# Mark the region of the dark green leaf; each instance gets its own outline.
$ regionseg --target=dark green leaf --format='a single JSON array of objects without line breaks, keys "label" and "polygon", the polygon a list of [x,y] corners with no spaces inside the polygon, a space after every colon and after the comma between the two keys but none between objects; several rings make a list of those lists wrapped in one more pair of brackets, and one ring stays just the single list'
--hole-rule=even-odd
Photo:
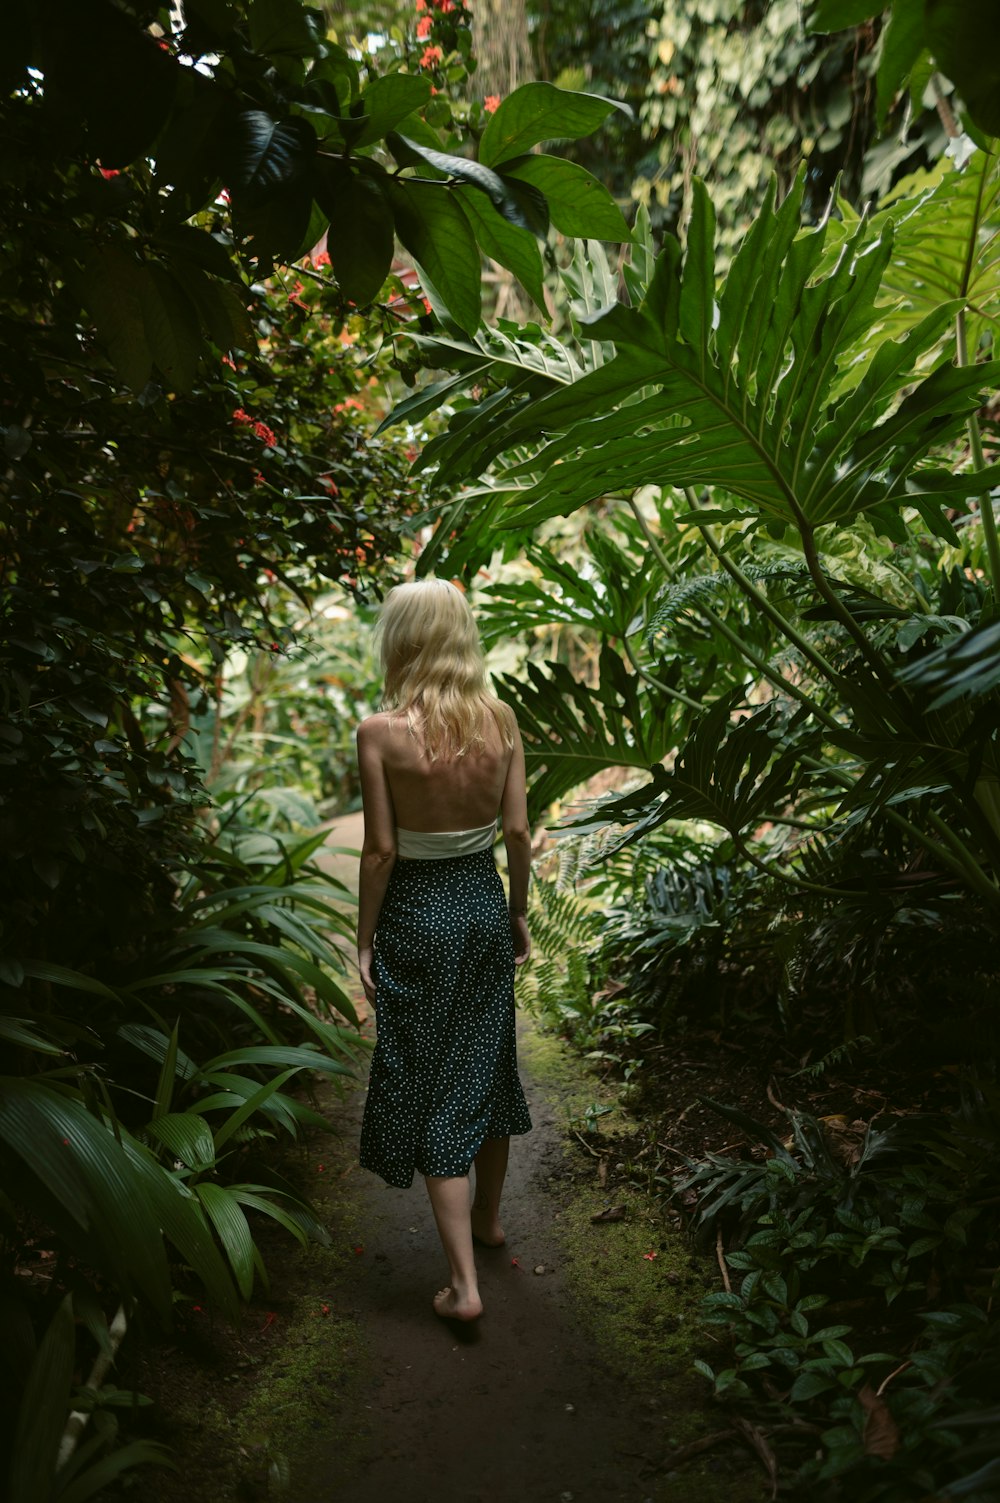
[{"label": "dark green leaf", "polygon": [[193,386],[199,358],[203,348],[197,320],[192,303],[172,276],[160,266],[149,266],[142,292],[142,309],[148,347],[162,375],[166,390],[188,392]]},{"label": "dark green leaf", "polygon": [[540,217],[544,214],[543,235],[547,229],[547,212],[542,205],[541,214],[537,204],[532,204],[528,213],[524,208],[525,196],[523,190],[513,190],[497,173],[470,159],[445,153],[425,147],[403,136],[391,134],[387,143],[399,160],[407,164],[426,165],[447,177],[458,180],[485,194],[498,214],[515,226],[536,233]]},{"label": "dark green leaf", "polygon": [[153,1119],[146,1128],[146,1133],[165,1146],[171,1154],[192,1169],[202,1169],[213,1164],[216,1156],[213,1135],[206,1120],[194,1112],[166,1113]]},{"label": "dark green leaf", "polygon": [[17,1503],[50,1503],[60,1438],[66,1425],[75,1360],[75,1328],[71,1296],[67,1294],[55,1310],[33,1360],[19,1405],[9,1469],[9,1497]]},{"label": "dark green leaf", "polygon": [[547,313],[544,294],[542,261],[536,239],[530,231],[519,228],[497,214],[482,194],[470,189],[460,189],[457,195],[482,252],[512,272],[543,313]]},{"label": "dark green leaf", "polygon": [[563,235],[622,242],[629,239],[628,225],[610,192],[591,174],[578,164],[548,154],[530,154],[503,164],[503,179],[513,178],[532,185],[544,196],[552,222]]},{"label": "dark green leaf", "polygon": [[856,26],[873,17],[881,14],[885,7],[879,0],[816,0],[809,10],[807,16],[807,26],[810,31],[832,32]]},{"label": "dark green leaf", "polygon": [[391,267],[394,244],[394,229],[392,209],[378,181],[367,175],[353,173],[344,164],[336,163],[329,166],[317,188],[317,201],[331,220],[327,234],[327,246],[335,276],[345,296],[359,306],[367,305],[377,296]]},{"label": "dark green leaf", "polygon": [[159,1222],[142,1184],[138,1182],[123,1148],[109,1128],[92,1116],[80,1103],[37,1081],[7,1078],[0,1093],[0,1138],[23,1160],[64,1210],[100,1249],[123,1289],[140,1288],[164,1317],[170,1315],[169,1272]]},{"label": "dark green leaf", "polygon": [[[312,161],[316,148],[316,135],[311,125],[300,116],[290,116],[277,121],[262,110],[245,110],[238,115],[233,123],[228,160],[230,177],[228,186],[244,210],[272,198],[278,191],[299,179]],[[297,0],[290,1],[298,9]]]},{"label": "dark green leaf", "polygon": [[531,82],[520,87],[503,100],[487,124],[480,143],[479,159],[485,166],[492,167],[524,154],[541,141],[576,138],[591,134],[615,108],[631,113],[626,107],[596,95],[561,90],[546,82]]},{"label": "dark green leaf", "polygon": [[396,73],[373,79],[360,95],[360,112],[367,116],[367,122],[352,143],[358,147],[371,144],[383,138],[414,111],[422,107],[431,97],[430,81],[426,77]]},{"label": "dark green leaf", "polygon": [[460,206],[452,200],[447,190],[428,185],[413,184],[398,179],[390,181],[389,196],[394,210],[396,233],[437,290],[456,323],[468,333],[478,326],[480,316],[481,282],[479,252],[468,222]]},{"label": "dark green leaf", "polygon": [[975,124],[990,136],[1000,135],[1000,62],[995,44],[987,39],[995,38],[1000,17],[997,0],[924,0],[926,40],[938,66],[956,86]]},{"label": "dark green leaf", "polygon": [[306,54],[313,50],[317,37],[310,14],[298,0],[251,0],[249,8],[249,23],[251,43],[255,51],[267,55],[283,53]]},{"label": "dark green leaf", "polygon": [[[879,118],[883,121],[891,108],[900,89],[904,84],[924,45],[924,0],[894,0],[891,18],[883,34],[881,54],[877,77],[877,98]],[[968,0],[962,0],[963,7]]]},{"label": "dark green leaf", "polygon": [[254,1264],[253,1257],[254,1245],[247,1219],[231,1190],[213,1183],[200,1183],[194,1188],[214,1227],[233,1270],[241,1294],[246,1301],[252,1295]]},{"label": "dark green leaf", "polygon": [[143,303],[149,289],[149,271],[129,252],[117,245],[105,245],[94,251],[85,263],[80,288],[81,300],[93,317],[99,338],[123,381],[135,391],[142,390],[152,375],[153,358],[148,341]]}]

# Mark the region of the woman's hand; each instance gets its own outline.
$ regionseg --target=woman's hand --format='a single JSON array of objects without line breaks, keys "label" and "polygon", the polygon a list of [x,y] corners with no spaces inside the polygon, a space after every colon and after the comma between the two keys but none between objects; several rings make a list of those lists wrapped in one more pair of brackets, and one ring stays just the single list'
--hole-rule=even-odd
[{"label": "woman's hand", "polygon": [[511,936],[513,944],[515,966],[521,966],[529,959],[531,951],[531,944],[526,916],[510,913]]},{"label": "woman's hand", "polygon": [[365,996],[368,1002],[374,1006],[376,996],[376,991],[373,976],[374,952],[373,945],[358,949],[358,960],[360,977]]}]

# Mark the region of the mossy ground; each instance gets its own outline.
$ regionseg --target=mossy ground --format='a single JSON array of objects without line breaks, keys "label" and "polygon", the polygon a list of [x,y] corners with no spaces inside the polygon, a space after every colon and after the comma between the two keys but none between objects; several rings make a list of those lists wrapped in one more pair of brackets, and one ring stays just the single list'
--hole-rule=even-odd
[{"label": "mossy ground", "polygon": [[[716,1287],[713,1265],[694,1254],[685,1236],[670,1222],[656,1197],[637,1188],[633,1173],[621,1189],[617,1184],[643,1137],[634,1119],[621,1108],[618,1088],[588,1069],[569,1044],[530,1025],[522,1031],[518,1049],[525,1065],[556,1102],[565,1121],[567,1171],[556,1228],[566,1256],[565,1272],[595,1344],[662,1416],[662,1449],[667,1463],[664,1496],[676,1495],[691,1503],[755,1503],[762,1495],[760,1478],[743,1451],[731,1448],[691,1460],[680,1473],[669,1471],[669,1453],[727,1425],[715,1412],[704,1380],[691,1368],[695,1357],[707,1355],[708,1338],[699,1321],[699,1306],[706,1289]],[[594,1223],[593,1216],[621,1207],[625,1219]]]},{"label": "mossy ground", "polygon": [[[209,1324],[209,1316],[189,1307],[171,1344],[149,1351],[134,1375],[138,1387],[159,1401],[158,1435],[176,1448],[180,1472],[156,1478],[158,1503],[212,1503],[280,1495],[289,1457],[299,1458],[336,1426],[339,1462],[348,1476],[366,1441],[359,1414],[373,1377],[365,1330],[352,1312],[351,1286],[363,1270],[355,1249],[374,1239],[370,1201],[364,1196],[353,1135],[321,1137],[284,1158],[280,1169],[305,1187],[331,1236],[331,1246],[301,1248],[268,1224],[256,1229],[271,1277],[271,1292],[255,1299],[238,1331]],[[589,1070],[571,1048],[527,1024],[520,1043],[522,1063],[554,1105],[557,1123],[564,1133],[565,1157],[551,1187],[555,1232],[564,1252],[562,1268],[596,1355],[656,1417],[654,1451],[666,1460],[667,1474],[656,1483],[656,1498],[677,1496],[694,1503],[747,1503],[761,1496],[758,1476],[745,1454],[730,1446],[695,1460],[671,1476],[669,1451],[724,1426],[713,1415],[702,1381],[690,1366],[706,1345],[695,1312],[712,1272],[668,1222],[655,1199],[629,1183],[619,1191],[615,1184],[636,1136],[636,1125],[618,1104],[617,1091]],[[593,1215],[618,1204],[625,1207],[625,1220],[594,1224]],[[344,1109],[335,1099],[324,1103],[335,1121]]]}]

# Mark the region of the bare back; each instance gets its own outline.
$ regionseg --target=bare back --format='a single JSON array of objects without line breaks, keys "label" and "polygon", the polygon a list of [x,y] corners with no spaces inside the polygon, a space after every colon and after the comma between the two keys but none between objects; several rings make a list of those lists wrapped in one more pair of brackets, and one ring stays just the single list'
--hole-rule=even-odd
[{"label": "bare back", "polygon": [[512,752],[491,715],[483,728],[485,744],[459,757],[440,756],[432,760],[425,752],[419,728],[411,728],[404,715],[382,712],[367,719],[361,730],[376,743],[396,826],[421,833],[476,828],[495,820],[501,806],[510,768]]}]

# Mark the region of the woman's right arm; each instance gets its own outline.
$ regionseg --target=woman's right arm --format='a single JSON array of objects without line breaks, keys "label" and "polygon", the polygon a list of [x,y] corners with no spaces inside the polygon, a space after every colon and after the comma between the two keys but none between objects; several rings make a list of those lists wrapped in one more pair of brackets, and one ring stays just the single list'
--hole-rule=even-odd
[{"label": "woman's right arm", "polygon": [[380,729],[376,720],[370,718],[358,727],[357,737],[358,757],[364,815],[364,836],[360,867],[358,929],[358,952],[360,976],[367,1001],[375,1003],[375,989],[373,977],[374,937],[378,919],[397,853],[395,816],[382,756]]},{"label": "woman's right arm", "polygon": [[503,835],[507,856],[509,883],[509,910],[516,965],[524,964],[530,956],[531,945],[527,922],[527,900],[531,858],[531,836],[527,811],[525,760],[520,733],[515,725],[513,729],[514,744],[501,801],[501,814]]}]

